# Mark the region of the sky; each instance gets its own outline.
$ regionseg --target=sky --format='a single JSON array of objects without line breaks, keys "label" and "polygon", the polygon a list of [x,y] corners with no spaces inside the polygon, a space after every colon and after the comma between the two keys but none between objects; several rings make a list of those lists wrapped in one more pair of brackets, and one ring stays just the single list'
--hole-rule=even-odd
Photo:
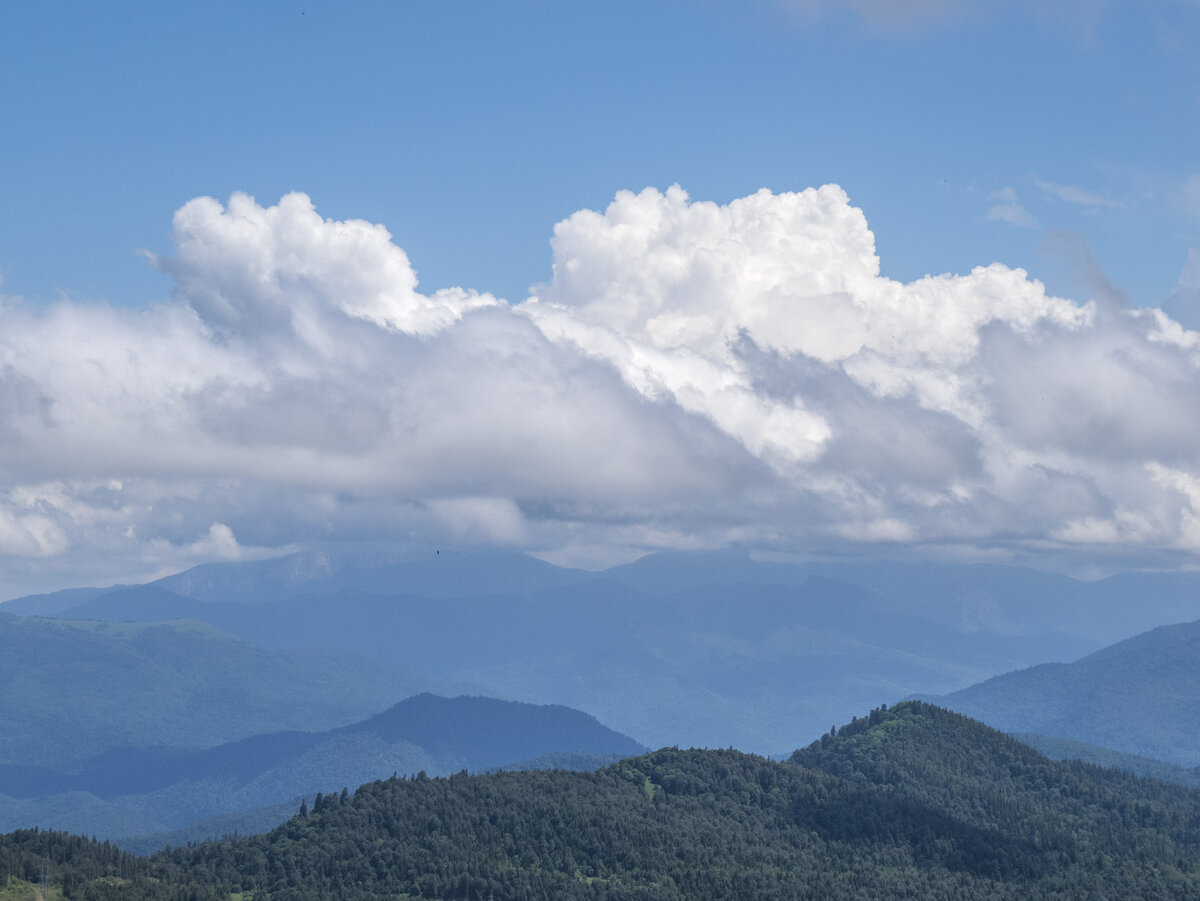
[{"label": "sky", "polygon": [[1200,8],[1195,0],[1028,3],[1017,0],[685,0],[582,2],[31,4],[0,0],[0,598],[75,585],[139,581],[209,561],[253,559],[316,547],[384,553],[441,546],[513,548],[562,564],[601,567],[660,549],[740,548],[781,559],[863,555],[1020,563],[1087,576],[1133,567],[1195,567],[1200,544]]}]

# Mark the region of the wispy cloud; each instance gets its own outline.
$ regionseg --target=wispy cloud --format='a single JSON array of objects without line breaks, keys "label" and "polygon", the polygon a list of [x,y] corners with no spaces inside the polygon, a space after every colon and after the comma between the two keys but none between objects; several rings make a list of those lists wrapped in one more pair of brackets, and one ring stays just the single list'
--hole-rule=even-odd
[{"label": "wispy cloud", "polygon": [[1180,198],[1184,208],[1190,215],[1200,219],[1200,173],[1192,173],[1185,181],[1180,190]]},{"label": "wispy cloud", "polygon": [[1060,184],[1053,182],[1041,180],[1035,180],[1035,185],[1045,194],[1067,203],[1088,208],[1123,208],[1122,203],[1104,194],[1074,186]]},{"label": "wispy cloud", "polygon": [[986,221],[1002,222],[1022,228],[1036,228],[1038,224],[1036,220],[1025,208],[1020,202],[1014,189],[1008,187],[992,192],[988,196],[988,200],[993,202],[986,212]]}]

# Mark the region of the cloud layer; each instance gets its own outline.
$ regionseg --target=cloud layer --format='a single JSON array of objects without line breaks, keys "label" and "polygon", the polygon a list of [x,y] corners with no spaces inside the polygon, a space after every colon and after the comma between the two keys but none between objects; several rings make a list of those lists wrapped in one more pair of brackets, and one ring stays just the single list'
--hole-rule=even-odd
[{"label": "cloud layer", "polygon": [[174,280],[172,299],[146,311],[68,302],[37,309],[10,297],[0,305],[0,571],[11,595],[32,586],[152,575],[203,560],[248,558],[313,544],[469,542],[526,548],[568,562],[599,563],[655,548],[741,545],[799,553],[843,552],[897,543],[981,553],[1193,554],[1200,549],[1199,337],[1158,310],[1127,310],[1101,297],[1080,302],[1050,296],[1022,271],[995,264],[903,284],[882,276],[865,216],[833,185],[794,194],[757,193],[725,205],[692,201],[682,189],[620,193],[605,212],[580,211],[555,227],[553,279],[519,304],[456,288],[422,293],[408,258],[378,224],[324,220],[301,193],[266,208],[247,196],[193,199],[175,214],[173,254],[152,262]]}]

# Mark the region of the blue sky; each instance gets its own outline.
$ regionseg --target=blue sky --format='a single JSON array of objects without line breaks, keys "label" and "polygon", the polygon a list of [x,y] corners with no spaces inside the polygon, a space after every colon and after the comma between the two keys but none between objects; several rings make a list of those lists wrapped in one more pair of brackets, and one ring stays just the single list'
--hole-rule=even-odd
[{"label": "blue sky", "polygon": [[[763,187],[785,192],[835,181],[868,214],[886,273],[902,280],[1000,261],[1025,268],[1061,293],[1079,293],[1071,265],[1044,248],[1046,233],[1061,229],[1081,232],[1112,281],[1143,305],[1165,302],[1200,231],[1180,194],[1200,147],[1200,71],[1195,3],[1124,3],[1044,21],[1011,3],[966,21],[913,9],[904,22],[875,23],[830,7],[807,16],[780,1],[650,3],[319,3],[8,4],[3,8],[0,172],[0,267],[6,291],[43,301],[60,295],[141,306],[164,297],[171,287],[132,253],[137,247],[166,250],[170,214],[191,197],[244,191],[269,204],[292,189],[309,193],[325,216],[382,222],[408,252],[426,285],[464,285],[520,301],[529,285],[548,279],[550,227],[579,208],[603,208],[617,190],[680,184],[695,198],[725,202]],[[1030,214],[1030,228],[988,220],[989,196],[1009,187]],[[1094,203],[1071,203],[1040,184],[1071,188]]]},{"label": "blue sky", "polygon": [[0,579],[18,590],[155,575],[208,559],[250,559],[320,543],[436,541],[506,545],[562,562],[599,566],[661,547],[743,546],[783,554],[906,552],[1027,562],[1089,574],[1124,565],[1191,566],[1200,547],[1200,478],[1193,433],[1200,267],[1200,7],[1193,1],[1058,3],[1051,15],[1022,0],[663,0],[652,3],[0,3]]}]

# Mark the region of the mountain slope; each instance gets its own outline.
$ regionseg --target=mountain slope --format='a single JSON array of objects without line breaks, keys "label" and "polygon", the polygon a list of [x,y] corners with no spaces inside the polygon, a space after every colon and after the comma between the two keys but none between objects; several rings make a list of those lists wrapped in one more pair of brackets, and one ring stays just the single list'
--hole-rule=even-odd
[{"label": "mountain slope", "polygon": [[1200,694],[1200,621],[1161,627],[1107,647],[1071,664],[1047,664],[999,676],[933,700],[1009,733],[1032,733],[1074,740],[1188,767],[1200,764],[1200,736],[1195,727],[1195,700]]}]

